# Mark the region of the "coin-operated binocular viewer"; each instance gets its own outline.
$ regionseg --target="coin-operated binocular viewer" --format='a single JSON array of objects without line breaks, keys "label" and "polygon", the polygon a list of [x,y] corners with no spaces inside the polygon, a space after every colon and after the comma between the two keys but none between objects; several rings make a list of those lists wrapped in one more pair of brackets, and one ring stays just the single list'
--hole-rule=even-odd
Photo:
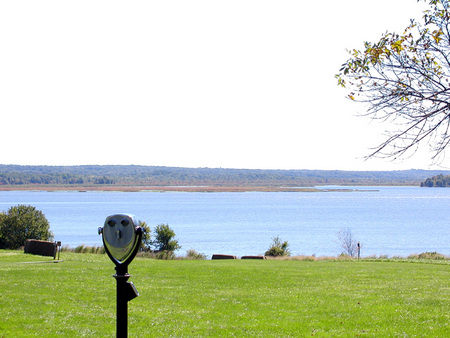
[{"label": "coin-operated binocular viewer", "polygon": [[101,234],[105,250],[111,260],[115,263],[116,274],[112,276],[116,278],[117,284],[117,320],[116,325],[117,337],[127,337],[128,316],[127,311],[127,302],[133,299],[139,295],[133,283],[128,281],[129,276],[128,271],[128,266],[136,255],[139,249],[142,238],[143,232],[142,228],[138,226],[138,223],[134,215],[126,214],[116,214],[106,218],[104,226],[98,228],[99,235]]}]

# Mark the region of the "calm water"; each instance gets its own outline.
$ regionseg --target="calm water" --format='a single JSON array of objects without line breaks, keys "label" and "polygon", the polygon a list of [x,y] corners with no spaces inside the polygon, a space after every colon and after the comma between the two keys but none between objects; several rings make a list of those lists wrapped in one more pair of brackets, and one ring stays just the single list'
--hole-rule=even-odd
[{"label": "calm water", "polygon": [[214,253],[233,254],[238,256],[263,254],[269,247],[272,237],[277,236],[289,242],[292,254],[338,255],[341,251],[337,238],[338,230],[350,227],[355,238],[362,243],[362,255],[406,255],[428,251],[436,251],[450,256],[450,219],[448,209],[450,202],[450,189],[407,187],[357,187],[373,191],[348,192],[291,193],[287,192],[209,193],[170,193],[148,192],[127,193],[117,192],[46,192],[24,191],[0,192],[0,209],[5,211],[11,206],[19,204],[33,205],[44,213],[49,221],[56,240],[72,247],[82,244],[91,245],[101,245],[101,238],[97,233],[97,228],[103,225],[106,216],[117,213],[133,213],[152,228],[161,223],[169,224],[175,231],[182,248],[178,253],[183,255],[187,249],[192,249],[210,256]]}]

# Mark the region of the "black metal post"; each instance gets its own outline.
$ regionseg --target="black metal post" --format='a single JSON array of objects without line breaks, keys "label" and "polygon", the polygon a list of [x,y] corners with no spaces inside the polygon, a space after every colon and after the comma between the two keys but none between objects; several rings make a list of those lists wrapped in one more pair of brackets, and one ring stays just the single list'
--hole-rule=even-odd
[{"label": "black metal post", "polygon": [[106,252],[115,265],[116,274],[112,276],[116,279],[116,337],[121,338],[126,338],[128,333],[128,323],[127,302],[140,295],[132,283],[127,280],[131,277],[128,273],[128,265],[135,257],[139,249],[143,234],[142,228],[137,225],[138,223],[133,215],[125,214],[118,214],[107,217],[104,227],[98,228],[98,233],[102,235],[103,244]]},{"label": "black metal post", "polygon": [[360,248],[361,250],[360,242],[358,242],[357,245],[357,252],[358,262],[360,258]]},{"label": "black metal post", "polygon": [[127,306],[128,298],[126,293],[127,289],[127,281],[130,276],[128,273],[128,265],[119,265],[115,268],[117,273],[112,277],[116,278],[117,285],[116,292],[117,303],[116,312],[116,338],[126,338],[128,334],[128,319]]}]

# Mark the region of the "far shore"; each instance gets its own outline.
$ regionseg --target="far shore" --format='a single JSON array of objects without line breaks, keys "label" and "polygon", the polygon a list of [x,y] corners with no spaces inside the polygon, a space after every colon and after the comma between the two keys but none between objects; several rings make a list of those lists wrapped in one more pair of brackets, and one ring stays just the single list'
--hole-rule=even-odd
[{"label": "far shore", "polygon": [[65,191],[74,191],[83,192],[92,191],[115,192],[212,192],[296,192],[341,192],[364,191],[369,191],[366,189],[356,189],[341,187],[343,188],[323,189],[312,187],[287,187],[265,186],[139,186],[135,185],[131,186],[107,185],[86,186],[72,185],[21,185],[7,186],[0,186],[0,191],[46,191],[50,192]]}]

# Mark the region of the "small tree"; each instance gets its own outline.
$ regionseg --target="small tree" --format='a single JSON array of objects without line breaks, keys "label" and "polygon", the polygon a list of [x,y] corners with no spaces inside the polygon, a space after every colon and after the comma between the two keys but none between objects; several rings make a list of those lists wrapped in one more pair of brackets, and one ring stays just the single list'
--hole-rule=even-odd
[{"label": "small tree", "polygon": [[4,247],[3,242],[2,228],[4,221],[6,218],[6,214],[4,212],[0,212],[0,249],[2,249]]},{"label": "small tree", "polygon": [[274,256],[272,257],[281,256],[290,256],[290,254],[289,245],[287,241],[282,242],[282,241],[279,236],[277,236],[272,238],[272,243],[270,248],[265,252],[265,256]]},{"label": "small tree", "polygon": [[338,238],[341,248],[344,249],[343,254],[345,254],[352,257],[356,257],[358,253],[358,243],[356,239],[354,237],[350,228],[344,228],[346,229],[341,229],[338,233]]},{"label": "small tree", "polygon": [[182,247],[178,244],[178,240],[175,239],[175,232],[170,228],[168,224],[158,224],[155,229],[155,239],[152,243],[155,247],[155,252],[165,252],[172,253]]},{"label": "small tree", "polygon": [[152,242],[151,239],[151,231],[150,227],[146,224],[146,222],[139,221],[139,226],[142,228],[143,232],[142,240],[140,249],[143,251],[150,251],[151,249]]},{"label": "small tree", "polygon": [[6,213],[2,213],[0,217],[0,248],[15,249],[25,245],[27,239],[48,240],[53,240],[53,233],[49,230],[50,226],[48,221],[43,213],[32,206],[19,205],[10,208]]}]

